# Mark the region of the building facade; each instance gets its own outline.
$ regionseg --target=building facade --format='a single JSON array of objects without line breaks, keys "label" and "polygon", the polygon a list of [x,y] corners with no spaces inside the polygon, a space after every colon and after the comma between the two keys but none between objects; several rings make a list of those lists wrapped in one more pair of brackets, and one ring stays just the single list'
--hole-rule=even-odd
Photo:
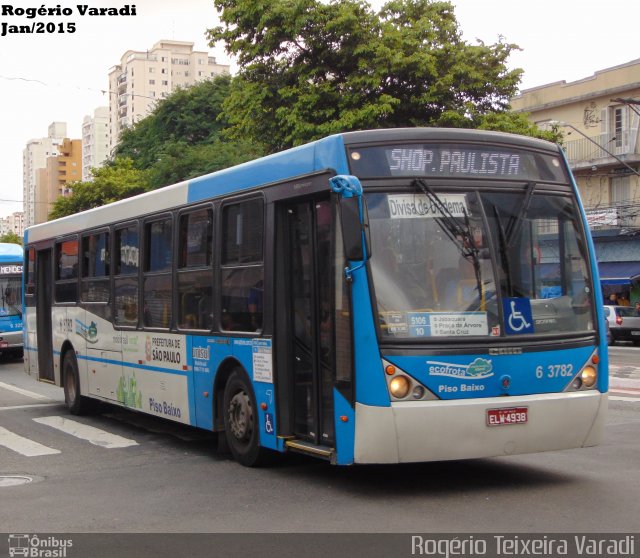
[{"label": "building facade", "polygon": [[38,170],[46,167],[48,157],[59,155],[58,149],[67,133],[66,123],[60,122],[53,122],[48,129],[48,137],[29,140],[23,152],[23,189],[24,223],[26,228],[36,224],[36,210],[43,202],[46,208],[47,201],[37,199],[37,184]]},{"label": "building facade", "polygon": [[24,212],[14,212],[14,213],[4,218],[0,218],[0,236],[11,232],[22,238],[24,231]]},{"label": "building facade", "polygon": [[595,243],[603,293],[607,297],[613,293],[623,293],[634,302],[640,299],[640,58],[624,64],[598,71],[592,76],[573,82],[557,82],[526,90],[512,100],[512,108],[517,111],[528,113],[530,120],[542,128],[558,126],[564,134],[563,146],[577,182]]},{"label": "building facade", "polygon": [[121,131],[143,118],[152,111],[157,101],[165,98],[178,87],[187,87],[225,73],[229,73],[229,66],[220,64],[206,52],[194,51],[192,42],[161,40],[149,50],[144,52],[130,50],[124,53],[119,64],[110,69],[109,76],[109,111],[110,153],[117,145]]},{"label": "building facade", "polygon": [[70,195],[71,191],[70,183],[82,180],[82,141],[78,139],[72,140],[65,137],[58,147],[59,154],[48,158],[46,167],[38,172],[37,185],[37,197],[42,202],[37,204],[35,224],[46,222],[54,202],[58,197]]},{"label": "building facade", "polygon": [[94,112],[93,116],[86,115],[83,120],[82,131],[82,181],[88,181],[92,180],[91,169],[100,167],[109,155],[109,107],[98,107]]}]

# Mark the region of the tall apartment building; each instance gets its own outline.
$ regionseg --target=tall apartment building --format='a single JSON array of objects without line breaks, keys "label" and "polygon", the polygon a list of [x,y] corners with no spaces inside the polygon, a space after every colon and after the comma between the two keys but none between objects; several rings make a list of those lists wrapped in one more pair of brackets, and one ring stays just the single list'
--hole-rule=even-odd
[{"label": "tall apartment building", "polygon": [[22,237],[24,232],[24,212],[14,212],[14,213],[4,218],[0,218],[0,235],[3,235],[13,231],[17,236]]},{"label": "tall apartment building", "polygon": [[511,101],[514,110],[528,113],[530,120],[542,128],[557,124],[564,133],[563,146],[576,180],[594,238],[604,295],[618,291],[631,295],[632,300],[640,300],[640,58],[627,63],[597,71],[594,75],[572,82],[556,82],[525,90]]},{"label": "tall apartment building", "polygon": [[178,41],[162,40],[155,44],[150,50],[143,52],[129,50],[122,56],[120,64],[113,67],[109,73],[109,112],[110,134],[110,152],[116,147],[122,130],[143,118],[152,111],[157,101],[166,97],[179,86],[187,87],[229,71],[229,65],[218,64],[207,52],[193,50],[194,43]]},{"label": "tall apartment building", "polygon": [[84,117],[82,128],[82,180],[87,181],[92,180],[91,169],[100,167],[110,154],[109,149],[109,107],[99,107],[95,109],[93,116],[88,115]]},{"label": "tall apartment building", "polygon": [[58,197],[70,195],[71,191],[69,184],[82,179],[82,141],[78,139],[73,140],[65,138],[58,148],[59,154],[48,158],[45,168],[39,170],[37,178],[37,196],[40,201],[37,205],[35,224],[46,222],[54,202]]},{"label": "tall apartment building", "polygon": [[66,123],[60,122],[53,122],[48,128],[48,135],[46,138],[34,139],[29,140],[23,152],[23,189],[24,219],[24,226],[28,227],[36,224],[36,209],[42,201],[37,199],[37,193],[36,189],[38,170],[46,167],[46,162],[48,157],[58,155],[58,148],[66,135],[67,131]]}]

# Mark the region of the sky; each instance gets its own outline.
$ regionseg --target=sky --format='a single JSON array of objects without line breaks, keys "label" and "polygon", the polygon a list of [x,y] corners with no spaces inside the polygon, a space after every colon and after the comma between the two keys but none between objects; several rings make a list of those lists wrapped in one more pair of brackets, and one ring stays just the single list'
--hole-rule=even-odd
[{"label": "sky", "polygon": [[[44,4],[22,0],[3,0],[2,6],[9,6],[15,11],[29,7],[71,9],[71,15],[27,17],[0,13],[0,35],[3,25],[55,24],[56,32],[39,34],[7,34],[0,37],[0,161],[2,172],[0,191],[0,218],[22,209],[22,152],[29,139],[46,137],[49,124],[55,121],[66,122],[69,138],[80,138],[83,117],[92,114],[95,108],[108,105],[108,73],[127,50],[145,51],[162,39],[192,41],[196,50],[207,51],[221,63],[230,63],[234,72],[236,67],[221,44],[212,49],[206,44],[205,31],[219,23],[212,0],[139,0],[128,3],[135,8],[136,16],[98,16],[80,15],[77,4],[63,0]],[[472,44],[479,39],[489,45],[501,39],[519,45],[522,50],[511,55],[508,67],[524,69],[520,90],[560,81],[570,82],[591,76],[597,71],[640,58],[637,36],[637,23],[640,19],[640,3],[626,0],[539,0],[524,3],[514,0],[452,0],[463,39]],[[124,7],[127,1],[95,0],[87,4],[92,7]],[[75,33],[58,33],[59,23],[75,25]],[[378,9],[384,0],[373,0],[368,2]]]}]

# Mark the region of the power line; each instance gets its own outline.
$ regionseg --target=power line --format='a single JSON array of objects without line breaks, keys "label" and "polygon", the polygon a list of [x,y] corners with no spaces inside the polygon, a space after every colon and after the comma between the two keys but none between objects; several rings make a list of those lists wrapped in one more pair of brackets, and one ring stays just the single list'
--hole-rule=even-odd
[{"label": "power line", "polygon": [[60,84],[51,84],[40,80],[18,76],[8,76],[0,75],[0,78],[8,81],[21,81],[29,83],[36,83],[45,87],[60,88],[66,87],[71,89],[75,89],[81,91],[87,91],[97,93],[104,95],[126,96],[150,99],[157,102],[158,98],[144,95],[129,93],[124,93],[120,94],[116,91],[111,91],[104,89],[98,89],[89,87],[71,86],[59,83]]}]

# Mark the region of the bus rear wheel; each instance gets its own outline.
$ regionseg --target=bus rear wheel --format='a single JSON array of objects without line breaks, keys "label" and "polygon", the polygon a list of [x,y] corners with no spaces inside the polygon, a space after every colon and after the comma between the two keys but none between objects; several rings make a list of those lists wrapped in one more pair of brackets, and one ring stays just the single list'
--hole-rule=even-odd
[{"label": "bus rear wheel", "polygon": [[72,415],[82,415],[91,411],[92,407],[92,401],[81,395],[77,360],[74,352],[71,350],[65,354],[62,367],[65,402]]},{"label": "bus rear wheel", "polygon": [[223,405],[225,432],[227,443],[232,455],[236,461],[245,466],[252,467],[265,464],[268,456],[268,451],[261,447],[259,441],[260,435],[259,430],[257,408],[255,398],[249,382],[243,372],[236,370],[229,378],[225,387]]}]

